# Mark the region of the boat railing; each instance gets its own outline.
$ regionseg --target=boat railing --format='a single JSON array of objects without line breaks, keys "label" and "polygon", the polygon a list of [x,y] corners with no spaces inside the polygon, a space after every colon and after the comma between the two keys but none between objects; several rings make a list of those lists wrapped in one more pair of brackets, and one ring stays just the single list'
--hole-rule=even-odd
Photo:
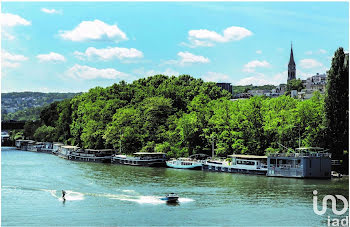
[{"label": "boat railing", "polygon": [[302,165],[299,165],[297,164],[293,166],[292,164],[276,164],[278,165],[274,164],[270,164],[270,166],[268,167],[273,168],[288,169],[294,168],[298,169],[302,167]]},{"label": "boat railing", "polygon": [[275,154],[270,154],[269,157],[293,157],[297,158],[298,157],[329,157],[330,159],[331,155],[330,153],[277,153]]}]

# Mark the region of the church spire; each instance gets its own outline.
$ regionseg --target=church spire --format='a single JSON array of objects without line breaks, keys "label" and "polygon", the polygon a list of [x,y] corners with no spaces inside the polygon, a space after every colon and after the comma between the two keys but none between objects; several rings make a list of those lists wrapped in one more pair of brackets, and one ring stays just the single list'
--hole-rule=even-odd
[{"label": "church spire", "polygon": [[292,43],[291,45],[291,51],[290,56],[289,65],[295,65],[293,53]]},{"label": "church spire", "polygon": [[296,65],[294,60],[293,51],[292,42],[291,45],[291,49],[290,58],[288,66],[288,81],[294,79],[296,79]]}]

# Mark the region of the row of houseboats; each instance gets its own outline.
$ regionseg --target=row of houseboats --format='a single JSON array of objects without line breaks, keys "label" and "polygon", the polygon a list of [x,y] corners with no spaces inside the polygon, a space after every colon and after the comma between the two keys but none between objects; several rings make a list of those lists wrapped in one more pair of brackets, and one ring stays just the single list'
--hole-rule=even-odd
[{"label": "row of houseboats", "polygon": [[60,143],[38,142],[30,140],[16,140],[16,148],[22,150],[49,153],[51,153],[65,159],[76,161],[93,162],[108,163],[135,166],[162,167],[167,167],[181,169],[193,169],[218,172],[239,173],[263,175],[275,177],[313,178],[331,178],[331,155],[325,152],[320,148],[297,148],[295,152],[287,153],[272,154],[268,156],[247,155],[237,154],[230,155],[225,159],[211,158],[207,155],[199,154],[193,155],[188,158],[168,159],[165,153],[154,153],[138,152],[133,154],[133,156],[119,154],[115,154],[115,150],[109,149],[96,150],[92,149],[83,149],[76,146],[70,146]]}]

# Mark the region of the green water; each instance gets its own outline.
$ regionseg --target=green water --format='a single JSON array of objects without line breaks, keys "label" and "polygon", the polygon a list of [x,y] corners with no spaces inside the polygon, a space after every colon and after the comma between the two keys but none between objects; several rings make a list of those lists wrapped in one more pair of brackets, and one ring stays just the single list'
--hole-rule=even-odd
[{"label": "green water", "polygon": [[[329,208],[325,215],[319,216],[313,212],[312,197],[312,191],[316,189],[320,198],[327,194],[338,194],[348,197],[348,178],[325,180],[311,180],[276,178],[270,178],[263,176],[259,176],[171,169],[167,168],[151,168],[92,163],[72,162],[53,155],[20,151],[9,148],[2,148],[1,154],[2,172],[1,185],[2,219],[2,225],[22,225],[45,226],[49,225],[90,226],[112,225],[125,226],[141,225],[146,226],[156,225],[183,226],[240,226],[244,225],[275,226],[287,225],[292,226],[327,226],[327,215],[334,216]],[[159,199],[169,192],[174,192],[180,195],[180,202],[177,206],[167,204]],[[67,191],[67,199],[64,203],[60,198],[62,189]]]}]

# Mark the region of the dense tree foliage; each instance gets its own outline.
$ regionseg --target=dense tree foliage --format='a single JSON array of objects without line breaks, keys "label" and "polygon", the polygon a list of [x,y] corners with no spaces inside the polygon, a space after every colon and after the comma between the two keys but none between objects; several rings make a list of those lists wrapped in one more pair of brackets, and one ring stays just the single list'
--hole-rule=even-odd
[{"label": "dense tree foliage", "polygon": [[76,97],[52,104],[41,113],[41,125],[37,126],[34,136],[37,140],[60,141],[86,148],[112,148],[129,154],[140,151],[151,152],[164,152],[173,157],[185,156],[197,153],[211,154],[211,148],[214,143],[216,155],[223,156],[235,153],[263,155],[267,152],[282,150],[281,144],[288,147],[306,146],[320,146],[324,140],[324,97],[317,92],[312,99],[303,101],[286,96],[281,96],[277,98],[255,97],[230,102],[230,94],[213,83],[207,83],[189,76],[169,77],[161,75],[141,79],[128,84],[123,81],[106,88],[97,87]]},{"label": "dense tree foliage", "polygon": [[332,60],[332,64],[330,69],[328,73],[327,94],[325,98],[325,114],[326,116],[325,121],[327,139],[327,145],[332,151],[332,153],[339,157],[345,152],[343,151],[348,151],[349,135],[348,136],[349,120],[349,55],[344,53],[343,48],[339,48],[336,52]]},{"label": "dense tree foliage", "polygon": [[304,87],[301,80],[299,79],[292,79],[287,82],[286,93],[290,95],[291,91],[293,90],[297,90],[299,93]]}]

